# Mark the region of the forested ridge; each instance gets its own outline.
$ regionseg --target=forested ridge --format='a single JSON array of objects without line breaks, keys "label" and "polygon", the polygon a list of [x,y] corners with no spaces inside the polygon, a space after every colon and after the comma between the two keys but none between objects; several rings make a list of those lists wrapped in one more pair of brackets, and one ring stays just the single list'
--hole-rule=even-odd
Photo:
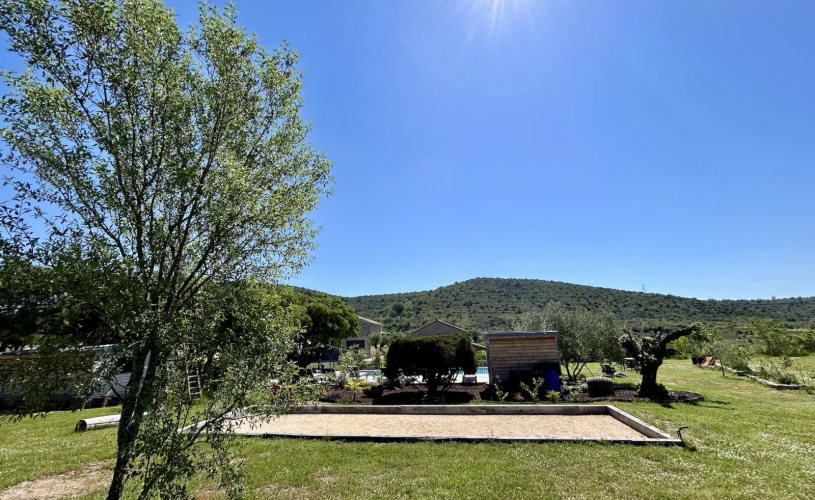
[{"label": "forested ridge", "polygon": [[548,301],[559,301],[570,307],[584,307],[590,310],[607,309],[625,321],[628,328],[638,331],[655,326],[676,327],[698,321],[713,323],[730,323],[737,329],[753,316],[765,316],[781,320],[790,328],[815,327],[815,297],[741,300],[705,300],[653,293],[636,292],[542,280],[526,279],[476,278],[427,291],[352,297],[343,297],[344,301],[354,307],[359,315],[383,322],[387,331],[408,331],[435,319],[441,319],[465,328],[471,327],[487,331],[499,331],[509,328],[519,315],[528,310],[543,306]]}]

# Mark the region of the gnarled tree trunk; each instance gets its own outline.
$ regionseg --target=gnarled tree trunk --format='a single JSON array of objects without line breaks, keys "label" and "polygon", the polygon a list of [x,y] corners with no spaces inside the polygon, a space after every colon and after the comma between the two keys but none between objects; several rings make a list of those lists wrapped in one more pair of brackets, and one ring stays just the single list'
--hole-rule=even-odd
[{"label": "gnarled tree trunk", "polygon": [[661,329],[656,329],[654,338],[648,337],[641,339],[639,345],[629,332],[621,340],[621,345],[628,355],[636,359],[639,366],[642,377],[639,393],[641,397],[657,397],[662,396],[664,391],[660,389],[657,380],[657,372],[665,357],[668,343],[690,334],[701,327],[695,325],[668,333],[663,333]]}]

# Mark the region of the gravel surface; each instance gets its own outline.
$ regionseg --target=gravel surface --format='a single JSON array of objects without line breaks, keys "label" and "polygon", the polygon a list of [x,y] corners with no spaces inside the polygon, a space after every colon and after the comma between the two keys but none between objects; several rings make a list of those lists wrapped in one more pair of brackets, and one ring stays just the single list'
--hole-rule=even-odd
[{"label": "gravel surface", "polygon": [[489,437],[558,437],[641,438],[645,436],[608,415],[395,415],[360,414],[294,414],[280,417],[268,423],[254,423],[248,419],[242,422],[236,430],[238,434],[284,433],[312,435],[394,435],[418,437],[456,436]]}]

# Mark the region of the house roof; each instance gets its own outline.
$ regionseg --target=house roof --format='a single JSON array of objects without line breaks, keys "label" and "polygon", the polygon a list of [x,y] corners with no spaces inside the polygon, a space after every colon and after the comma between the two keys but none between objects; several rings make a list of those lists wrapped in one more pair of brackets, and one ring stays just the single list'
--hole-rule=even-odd
[{"label": "house roof", "polygon": [[463,332],[467,330],[457,326],[441,320],[436,319],[428,323],[417,328],[411,332],[409,333],[412,334],[426,327],[435,323],[440,323],[447,326],[451,327],[457,330]]},{"label": "house roof", "polygon": [[362,321],[372,324],[382,326],[384,326],[383,323],[378,322],[364,317],[358,315],[359,320]]}]

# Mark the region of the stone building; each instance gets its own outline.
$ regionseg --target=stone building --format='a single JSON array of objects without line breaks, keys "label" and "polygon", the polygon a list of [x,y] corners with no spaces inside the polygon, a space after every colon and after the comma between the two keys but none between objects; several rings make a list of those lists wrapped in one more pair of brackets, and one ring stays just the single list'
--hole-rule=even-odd
[{"label": "stone building", "polygon": [[359,335],[356,337],[350,337],[343,340],[343,347],[347,348],[356,345],[363,349],[370,347],[369,337],[374,334],[381,334],[384,324],[364,317],[358,316],[359,324]]}]

